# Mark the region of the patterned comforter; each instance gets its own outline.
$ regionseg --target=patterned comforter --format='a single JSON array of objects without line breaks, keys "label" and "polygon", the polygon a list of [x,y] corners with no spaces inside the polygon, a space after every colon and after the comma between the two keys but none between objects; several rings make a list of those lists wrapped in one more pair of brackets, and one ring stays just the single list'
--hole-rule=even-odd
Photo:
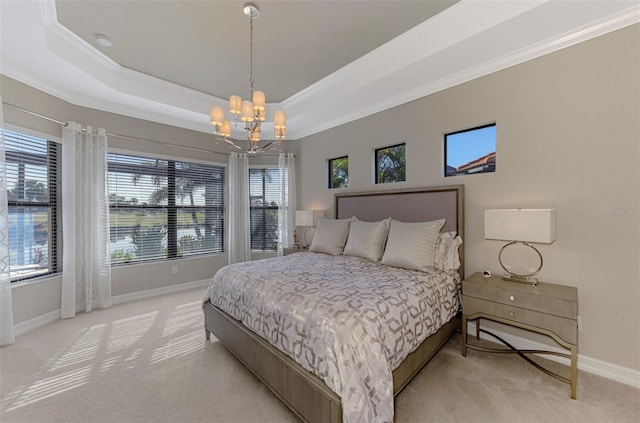
[{"label": "patterned comforter", "polygon": [[320,378],[341,398],[344,422],[393,422],[394,409],[392,371],[430,335],[453,317],[459,310],[459,275],[435,271],[426,273],[395,268],[348,256],[335,256],[306,252],[282,257],[230,265],[219,270],[208,287],[203,301],[211,300],[212,304],[229,314]]}]

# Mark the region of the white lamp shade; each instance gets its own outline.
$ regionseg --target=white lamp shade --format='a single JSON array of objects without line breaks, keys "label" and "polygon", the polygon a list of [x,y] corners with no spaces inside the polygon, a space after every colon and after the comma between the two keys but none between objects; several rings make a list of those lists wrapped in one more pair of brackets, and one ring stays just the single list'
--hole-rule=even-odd
[{"label": "white lamp shade", "polygon": [[210,115],[211,124],[217,126],[222,126],[224,122],[224,110],[220,107],[215,106],[211,108]]},{"label": "white lamp shade", "polygon": [[253,105],[251,101],[250,101],[244,100],[246,101],[242,101],[242,109],[241,120],[245,122],[253,122],[255,118]]},{"label": "white lamp shade", "polygon": [[230,112],[235,115],[237,115],[241,113],[242,101],[241,97],[236,95],[232,95],[229,100],[229,104]]},{"label": "white lamp shade", "polygon": [[493,209],[491,210],[485,210],[485,239],[489,239],[513,241],[520,241],[550,244],[554,242],[556,238],[556,209]]},{"label": "white lamp shade", "polygon": [[230,121],[226,120],[225,120],[219,131],[220,135],[224,137],[230,137],[231,135],[231,126]]},{"label": "white lamp shade", "polygon": [[314,210],[296,210],[296,219],[295,226],[308,227],[314,226]]},{"label": "white lamp shade", "polygon": [[286,126],[286,114],[285,112],[281,110],[277,110],[274,114],[274,128],[277,129],[284,129]]},{"label": "white lamp shade", "polygon": [[265,93],[260,91],[254,91],[252,101],[253,99],[253,106],[255,110],[260,111],[266,110],[265,109],[266,102],[265,97]]}]

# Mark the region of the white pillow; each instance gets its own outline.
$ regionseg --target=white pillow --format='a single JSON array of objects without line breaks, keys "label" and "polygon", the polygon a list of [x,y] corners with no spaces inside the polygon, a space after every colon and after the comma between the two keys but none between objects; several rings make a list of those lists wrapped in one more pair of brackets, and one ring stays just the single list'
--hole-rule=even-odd
[{"label": "white pillow", "polygon": [[375,262],[379,261],[382,256],[389,228],[390,218],[377,222],[367,222],[357,220],[351,223],[347,241],[344,251],[344,255],[359,257]]},{"label": "white pillow", "polygon": [[404,268],[412,270],[425,271],[434,266],[435,247],[439,232],[444,224],[445,218],[430,222],[420,222],[412,223],[402,222],[395,220],[391,221],[386,247],[382,259],[382,263],[387,265]]},{"label": "white pillow", "polygon": [[334,255],[342,255],[344,246],[347,239],[352,218],[346,219],[331,219],[319,218],[317,226],[310,249],[311,252],[316,252]]},{"label": "white pillow", "polygon": [[440,233],[436,242],[436,246],[434,260],[434,268],[445,271],[456,271],[460,268],[459,251],[459,247],[462,243],[462,239],[454,232],[446,232]]}]

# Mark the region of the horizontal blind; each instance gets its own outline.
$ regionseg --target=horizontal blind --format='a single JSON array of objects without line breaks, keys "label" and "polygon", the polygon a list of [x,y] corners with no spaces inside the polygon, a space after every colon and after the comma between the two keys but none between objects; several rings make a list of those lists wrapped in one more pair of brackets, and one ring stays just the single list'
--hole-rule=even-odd
[{"label": "horizontal blind", "polygon": [[262,168],[258,169],[250,169],[250,215],[251,237],[251,250],[276,250],[278,238],[278,222],[279,192],[280,176],[278,168]]},{"label": "horizontal blind", "polygon": [[224,229],[224,203],[225,167],[185,162],[175,162],[175,184],[171,189],[175,190],[177,233],[177,253],[181,256],[203,253],[218,253],[223,251]]},{"label": "horizontal blind", "polygon": [[222,252],[224,235],[224,167],[111,153],[108,156],[108,179],[110,207],[110,227],[112,264],[178,257],[186,255]]},{"label": "horizontal blind", "polygon": [[5,130],[4,132],[6,165],[9,231],[10,273],[12,281],[20,280],[49,273],[60,271],[58,239],[60,210],[59,164],[61,148],[57,143],[40,138]]}]

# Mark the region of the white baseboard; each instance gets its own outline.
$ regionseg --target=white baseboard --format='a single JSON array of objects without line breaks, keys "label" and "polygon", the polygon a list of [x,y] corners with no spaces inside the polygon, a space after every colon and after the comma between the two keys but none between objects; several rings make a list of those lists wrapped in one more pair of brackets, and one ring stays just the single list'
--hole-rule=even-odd
[{"label": "white baseboard", "polygon": [[[601,376],[633,387],[640,388],[640,371],[610,363],[583,355],[578,354],[578,369],[583,371]],[[520,349],[530,349],[547,350],[565,353],[568,350],[545,344],[525,338],[510,334],[491,328],[490,331],[501,338]],[[541,357],[570,366],[570,362],[569,358],[562,357],[551,355],[541,355]],[[469,336],[475,337],[475,322],[468,322],[467,332]],[[479,338],[494,342],[499,342],[487,334],[481,332]]]},{"label": "white baseboard", "polygon": [[19,336],[40,327],[53,322],[61,318],[61,308],[56,310],[52,311],[28,320],[18,323],[14,325],[14,335]]},{"label": "white baseboard", "polygon": [[141,291],[115,296],[112,297],[112,305],[122,304],[123,303],[138,300],[150,298],[157,296],[170,294],[197,288],[202,288],[208,286],[210,279],[196,281],[178,284],[165,287]]},{"label": "white baseboard", "polygon": [[[163,295],[175,293],[192,289],[207,287],[211,279],[203,280],[173,285],[165,287],[125,294],[112,297],[112,305],[115,305],[137,300],[145,299]],[[58,309],[47,313],[25,321],[18,323],[14,325],[14,335],[19,336],[60,319],[62,310]]]}]

